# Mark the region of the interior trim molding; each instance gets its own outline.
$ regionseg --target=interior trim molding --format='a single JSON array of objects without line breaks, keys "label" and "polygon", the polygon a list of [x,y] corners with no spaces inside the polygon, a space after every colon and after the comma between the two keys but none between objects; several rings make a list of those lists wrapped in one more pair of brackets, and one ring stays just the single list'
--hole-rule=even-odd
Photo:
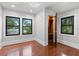
[{"label": "interior trim molding", "polygon": [[79,44],[74,43],[63,40],[59,40],[58,38],[58,42],[62,44],[65,44],[66,45],[74,48],[79,49]]},{"label": "interior trim molding", "polygon": [[34,40],[34,38],[30,38],[26,39],[24,38],[23,40],[17,39],[19,40],[10,41],[12,40],[9,41],[7,41],[5,42],[6,41],[2,42],[2,47],[5,46],[13,44],[16,44],[26,42]]},{"label": "interior trim molding", "polygon": [[44,46],[47,46],[49,44],[46,42],[42,41],[39,39],[31,38],[26,39],[20,40],[21,39],[12,41],[10,40],[11,41],[6,41],[2,42],[2,45],[0,45],[0,48],[4,47],[2,46],[7,46],[8,45],[21,43],[31,41],[35,40],[36,41],[40,44]]},{"label": "interior trim molding", "polygon": [[47,46],[49,44],[45,42],[44,42],[39,39],[35,39],[35,41],[36,41],[40,44],[44,46]]}]

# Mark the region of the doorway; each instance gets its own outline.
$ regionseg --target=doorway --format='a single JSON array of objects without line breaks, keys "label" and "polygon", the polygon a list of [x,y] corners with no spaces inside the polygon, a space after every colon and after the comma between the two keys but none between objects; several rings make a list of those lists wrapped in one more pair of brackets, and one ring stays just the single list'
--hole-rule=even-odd
[{"label": "doorway", "polygon": [[54,25],[54,20],[55,22],[54,16],[48,16],[48,45],[53,44],[54,40],[54,28],[55,30]]},{"label": "doorway", "polygon": [[57,45],[57,14],[56,12],[56,16],[48,16],[48,45],[54,44],[55,42],[55,48]]}]

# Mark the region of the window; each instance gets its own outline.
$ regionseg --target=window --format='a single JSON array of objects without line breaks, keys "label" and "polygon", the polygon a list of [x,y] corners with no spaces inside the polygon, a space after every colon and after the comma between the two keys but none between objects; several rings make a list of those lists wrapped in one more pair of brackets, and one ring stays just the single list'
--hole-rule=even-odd
[{"label": "window", "polygon": [[20,18],[18,17],[6,16],[6,36],[17,35],[21,34],[20,33]]},{"label": "window", "polygon": [[22,18],[22,34],[32,34],[32,19]]},{"label": "window", "polygon": [[61,18],[61,33],[64,34],[69,34],[73,35],[74,33],[74,16],[70,16],[70,17]]}]

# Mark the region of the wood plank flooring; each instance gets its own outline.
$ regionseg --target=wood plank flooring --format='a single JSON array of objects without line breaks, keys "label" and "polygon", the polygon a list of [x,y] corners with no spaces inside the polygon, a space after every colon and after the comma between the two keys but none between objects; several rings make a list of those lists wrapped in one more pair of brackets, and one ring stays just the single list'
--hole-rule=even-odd
[{"label": "wood plank flooring", "polygon": [[76,49],[62,44],[58,43],[57,42],[57,46],[56,48],[54,44],[50,44],[47,46],[43,46],[37,42],[35,41],[29,41],[31,42],[27,42],[16,44],[5,46],[0,50],[0,56],[79,56],[79,49]]}]

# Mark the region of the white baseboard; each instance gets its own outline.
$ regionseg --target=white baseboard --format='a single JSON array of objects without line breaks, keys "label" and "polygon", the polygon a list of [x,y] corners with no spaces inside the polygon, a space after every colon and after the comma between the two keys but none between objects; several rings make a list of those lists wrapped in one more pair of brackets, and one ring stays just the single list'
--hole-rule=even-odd
[{"label": "white baseboard", "polygon": [[26,39],[20,40],[21,39],[15,40],[13,40],[11,41],[12,40],[8,41],[2,42],[2,47],[8,45],[20,43],[25,42],[31,41],[35,38],[28,38],[30,39]]},{"label": "white baseboard", "polygon": [[33,41],[34,40],[41,44],[41,45],[46,46],[49,44],[45,42],[44,42],[39,39],[31,38],[27,38],[29,39],[22,39],[14,40],[6,41],[2,42],[2,45],[0,47],[3,48],[1,47],[13,44],[16,44],[24,42]]},{"label": "white baseboard", "polygon": [[69,46],[74,48],[79,49],[79,44],[74,43],[62,40],[58,40],[58,42]]},{"label": "white baseboard", "polygon": [[49,44],[44,42],[39,39],[35,39],[35,41],[36,41],[40,44],[44,46],[47,46]]},{"label": "white baseboard", "polygon": [[[46,42],[44,42],[39,39],[31,38],[27,39],[29,40],[24,39],[22,40],[18,40],[10,41],[2,42],[2,45],[0,45],[0,49],[4,46],[14,44],[25,42],[26,42],[30,41],[35,40],[39,43],[44,46],[47,46],[49,44]],[[58,40],[58,42],[69,46],[75,48],[79,49],[79,44],[74,43],[62,40]]]}]

